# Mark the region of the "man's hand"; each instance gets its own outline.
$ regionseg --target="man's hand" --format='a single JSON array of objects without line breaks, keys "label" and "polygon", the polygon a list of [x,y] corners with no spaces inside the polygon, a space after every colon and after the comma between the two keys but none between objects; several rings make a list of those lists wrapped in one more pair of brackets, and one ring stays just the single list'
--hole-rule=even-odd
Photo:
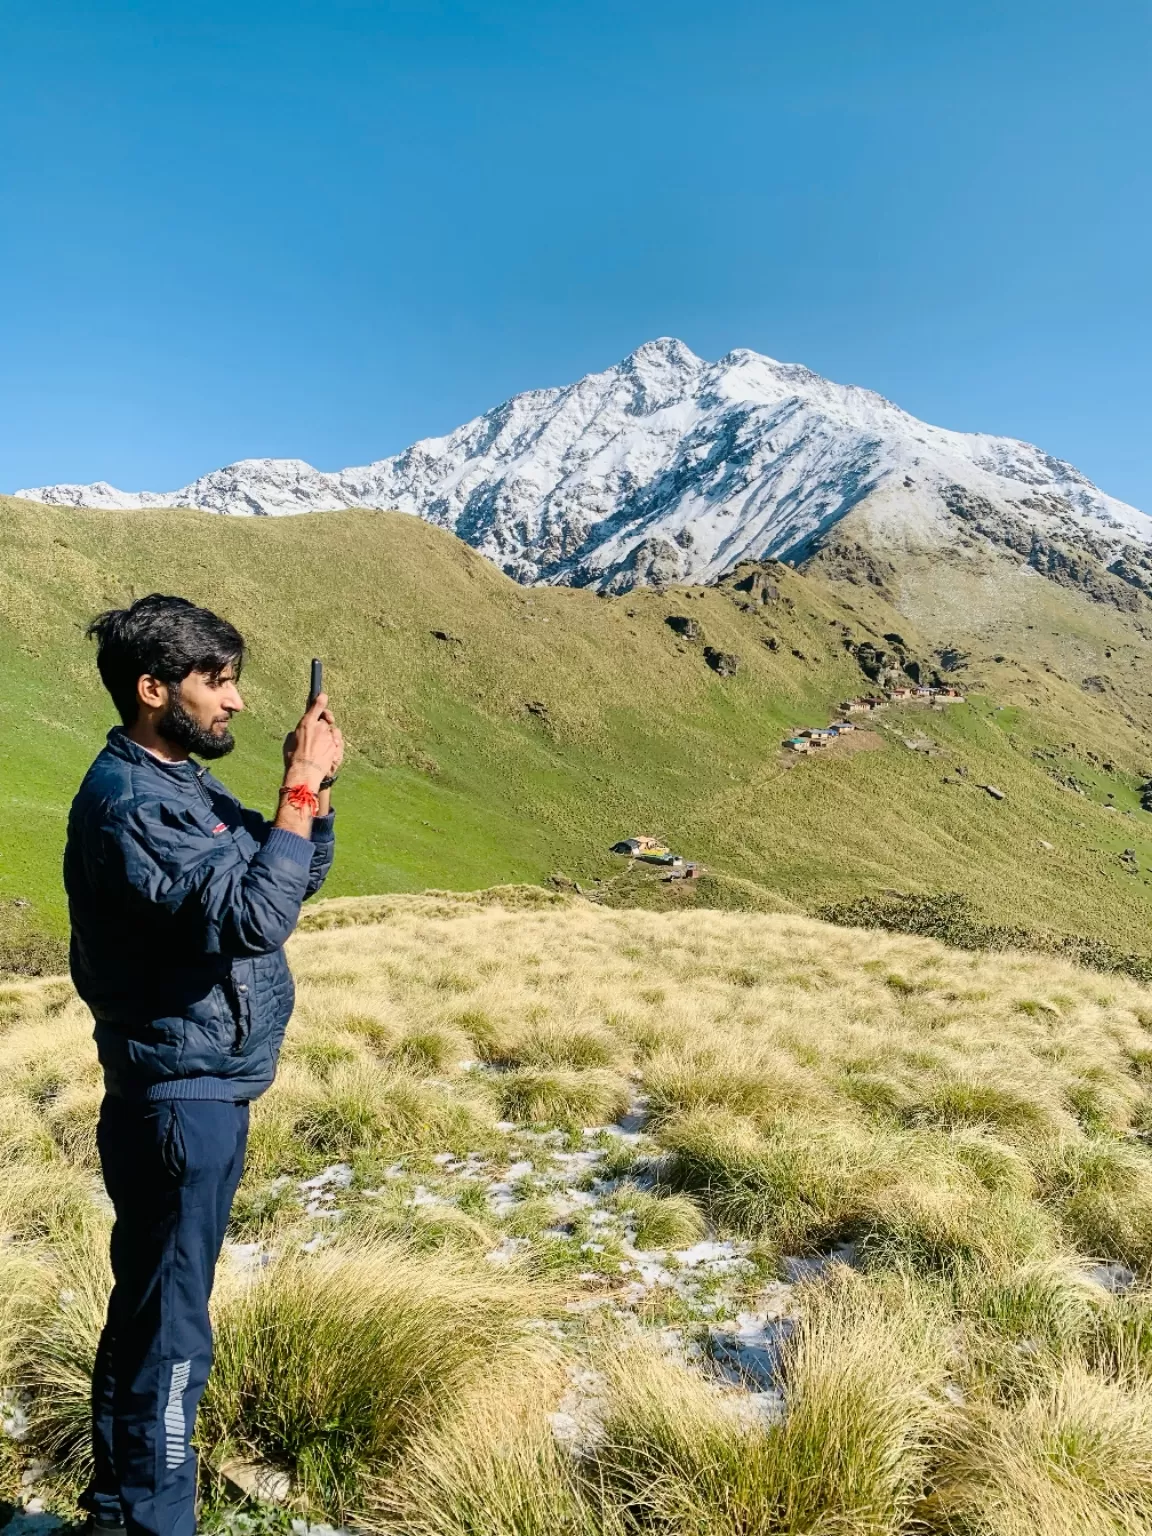
[{"label": "man's hand", "polygon": [[332,732],[336,750],[336,754],[329,772],[334,777],[342,766],[344,755],[344,741],[341,731],[333,723]]},{"label": "man's hand", "polygon": [[343,738],[327,705],[327,695],[321,693],[306,712],[293,732],[286,737],[283,748],[285,770],[284,784],[289,787],[302,784],[317,794],[322,779],[337,772],[343,758]]}]

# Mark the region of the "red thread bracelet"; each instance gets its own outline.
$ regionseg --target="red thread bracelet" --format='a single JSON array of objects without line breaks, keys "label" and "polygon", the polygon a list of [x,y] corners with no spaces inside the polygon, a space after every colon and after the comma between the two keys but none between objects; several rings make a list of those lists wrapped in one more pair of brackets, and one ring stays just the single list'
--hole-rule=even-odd
[{"label": "red thread bracelet", "polygon": [[319,803],[317,795],[305,784],[299,784],[292,786],[282,786],[280,794],[285,801],[296,810],[315,818],[319,812]]}]

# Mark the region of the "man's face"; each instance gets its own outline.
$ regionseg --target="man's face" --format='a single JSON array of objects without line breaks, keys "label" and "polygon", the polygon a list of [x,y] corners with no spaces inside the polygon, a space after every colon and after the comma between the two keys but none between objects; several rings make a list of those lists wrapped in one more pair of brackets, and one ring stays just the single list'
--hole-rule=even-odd
[{"label": "man's face", "polygon": [[156,722],[156,732],[166,740],[202,757],[211,759],[225,756],[236,745],[229,726],[232,715],[245,708],[237,687],[234,667],[228,666],[218,675],[192,671],[179,685],[168,687],[168,704]]}]

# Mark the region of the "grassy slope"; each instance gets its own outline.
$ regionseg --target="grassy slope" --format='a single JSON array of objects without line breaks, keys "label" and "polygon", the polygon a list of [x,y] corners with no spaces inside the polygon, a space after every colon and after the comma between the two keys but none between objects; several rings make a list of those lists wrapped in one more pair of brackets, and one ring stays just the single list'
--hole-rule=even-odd
[{"label": "grassy slope", "polygon": [[[318,905],[290,945],[300,990],[277,1083],[254,1107],[248,1165],[228,1235],[277,1259],[264,1268],[243,1247],[224,1258],[216,1290],[217,1359],[197,1430],[204,1461],[255,1457],[291,1474],[296,1512],[400,1536],[614,1536],[628,1531],[706,1536],[1088,1536],[1135,1536],[1152,1528],[1152,989],[1033,955],[971,956],[926,940],[834,928],[797,915],[615,912],[534,890],[490,900],[416,896]],[[92,1199],[99,1084],[87,1013],[63,981],[0,988],[0,1398],[27,1406],[28,1438],[0,1438],[0,1502],[27,1478],[64,1513],[86,1473],[89,1368],[106,1292],[107,1215]],[[707,1345],[712,1327],[744,1312],[794,1320],[781,1352],[787,1420],[759,1428],[750,1398],[681,1358],[676,1339]],[[797,1285],[794,1258],[853,1241],[856,1268]],[[646,1097],[644,1135],[630,1144],[606,1128],[638,1093]],[[565,1418],[589,1451],[580,1461],[555,1445]],[[682,1252],[705,1234],[737,1245],[694,1255]],[[350,1183],[322,1178],[335,1163],[349,1166]]]},{"label": "grassy slope", "polygon": [[[1152,822],[1141,811],[1122,817],[1057,784],[1032,749],[1058,746],[1077,773],[1131,808],[1146,745],[1125,695],[1088,696],[1070,679],[977,660],[987,691],[966,707],[909,718],[907,734],[926,730],[949,754],[932,759],[903,747],[898,721],[880,749],[787,766],[777,748],[788,727],[819,720],[862,679],[842,647],[837,623],[918,637],[908,621],[859,588],[781,573],[785,601],[749,617],[722,590],[644,591],[611,601],[572,589],[521,589],[452,537],[401,514],[358,512],[279,520],[230,520],[197,513],[94,513],[0,500],[3,540],[0,556],[0,772],[9,788],[0,895],[30,898],[48,923],[63,924],[57,870],[69,798],[111,719],[81,629],[93,612],[153,589],[174,590],[218,608],[239,623],[252,643],[239,750],[222,773],[250,803],[269,804],[281,733],[295,716],[310,654],[321,654],[355,754],[340,790],[342,844],[330,894],[541,880],[557,868],[585,881],[613,872],[607,845],[633,830],[663,831],[684,853],[802,904],[888,887],[965,890],[992,918],[1090,933],[1131,948],[1146,948]],[[1139,677],[1147,649],[1130,622],[1036,582],[1060,623],[1127,627],[1108,643],[1128,645]],[[709,642],[743,657],[739,677],[721,680],[663,622],[674,611],[698,617]],[[943,786],[941,776],[956,762],[969,768],[967,786]],[[986,780],[1007,792],[999,805],[973,786]],[[1103,775],[1085,757],[1093,749],[1118,768]],[[1129,873],[1119,855],[1136,848],[1138,874]],[[761,642],[772,632],[781,642],[775,655]]]}]

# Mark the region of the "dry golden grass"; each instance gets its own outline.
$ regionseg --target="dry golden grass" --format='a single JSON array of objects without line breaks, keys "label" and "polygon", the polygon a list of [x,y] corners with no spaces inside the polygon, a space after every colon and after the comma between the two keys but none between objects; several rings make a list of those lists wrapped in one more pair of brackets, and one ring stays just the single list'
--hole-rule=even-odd
[{"label": "dry golden grass", "polygon": [[944,1399],[940,1392],[946,1355],[938,1321],[910,1294],[897,1306],[884,1293],[841,1268],[826,1286],[813,1289],[789,1353],[787,1417],[775,1430],[762,1428],[735,1410],[737,1403],[710,1390],[706,1383],[644,1346],[618,1349],[605,1361],[610,1402],[600,1460],[609,1484],[655,1528],[701,1532],[887,1532],[905,1528],[919,1502]]},{"label": "dry golden grass", "polygon": [[556,1442],[547,1417],[564,1390],[565,1378],[555,1362],[539,1358],[459,1396],[447,1421],[414,1445],[395,1481],[375,1491],[371,1514],[415,1536],[571,1536],[621,1536],[626,1526],[620,1512],[587,1495],[576,1463]]},{"label": "dry golden grass", "polygon": [[1056,1376],[1039,1380],[1021,1401],[1004,1406],[983,1402],[959,1416],[952,1430],[954,1448],[940,1469],[941,1487],[936,1507],[962,1530],[995,1536],[1141,1536],[1152,1526],[1152,1392],[1144,1380],[1120,1386],[1072,1362]]},{"label": "dry golden grass", "polygon": [[[219,1296],[220,1364],[204,1413],[205,1449],[267,1456],[293,1473],[298,1505],[424,1536],[606,1536],[617,1531],[890,1533],[933,1526],[997,1536],[1146,1530],[1152,1520],[1152,1155],[1152,991],[1045,957],[964,954],[925,940],[830,927],[795,915],[612,912],[578,901],[514,907],[434,895],[318,912],[290,947],[300,995],[277,1085],[254,1107],[251,1162],[237,1205],[233,1235],[279,1256],[268,1268],[226,1272]],[[0,1381],[29,1394],[34,1426],[28,1450],[51,1453],[74,1479],[83,1455],[83,1388],[105,1277],[100,1256],[108,1220],[94,1200],[93,1125],[100,1092],[86,1013],[59,981],[4,989],[0,1049]],[[737,1411],[742,1394],[654,1347],[648,1322],[674,1321],[700,1339],[726,1304],[755,1310],[781,1259],[852,1242],[860,1272],[838,1268],[793,1290],[782,1422],[759,1425]],[[627,1228],[639,1248],[684,1248],[707,1230],[751,1245],[740,1296],[679,1307],[654,1290],[628,1313],[617,1233]],[[548,1423],[575,1365],[603,1376],[602,1439],[580,1460],[559,1449]],[[563,1235],[539,1150],[601,1148],[596,1203],[604,1228],[576,1208]],[[640,1100],[648,1109],[641,1143],[585,1135]],[[1089,1269],[1099,1259],[1130,1267],[1138,1281],[1127,1296],[1111,1296]],[[300,1184],[344,1164],[337,1196]],[[511,1193],[501,1207],[485,1191],[511,1163]],[[632,1325],[594,1326],[588,1319],[622,1309]]]},{"label": "dry golden grass", "polygon": [[438,1416],[497,1359],[528,1352],[520,1326],[539,1300],[528,1285],[491,1268],[441,1254],[434,1265],[384,1241],[367,1246],[283,1255],[258,1282],[228,1286],[217,1304],[216,1360],[204,1406],[203,1433],[213,1444],[288,1467],[305,1506],[324,1508],[342,1517],[352,1512],[404,1447],[434,1425]]}]

